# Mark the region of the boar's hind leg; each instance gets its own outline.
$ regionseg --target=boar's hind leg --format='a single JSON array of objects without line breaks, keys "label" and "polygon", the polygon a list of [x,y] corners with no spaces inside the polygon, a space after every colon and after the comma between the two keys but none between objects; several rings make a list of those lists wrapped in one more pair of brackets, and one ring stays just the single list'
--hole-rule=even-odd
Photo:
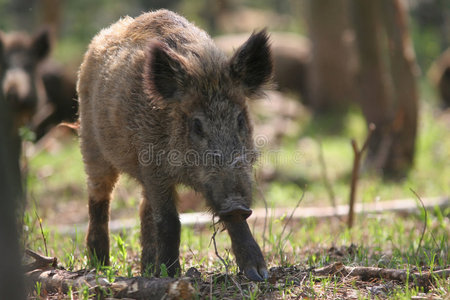
[{"label": "boar's hind leg", "polygon": [[144,188],[144,199],[141,208],[141,240],[142,246],[141,271],[144,275],[149,272],[157,276],[160,274],[160,265],[165,264],[169,276],[173,277],[180,272],[179,256],[180,234],[181,225],[176,208],[176,192],[174,187],[166,188],[153,186]]},{"label": "boar's hind leg", "polygon": [[96,155],[95,160],[89,161],[89,157],[92,152],[88,154],[83,153],[86,171],[88,178],[89,210],[89,222],[87,238],[87,243],[90,259],[90,263],[95,266],[98,262],[105,265],[109,265],[109,210],[111,194],[118,177],[118,171],[107,162]]}]

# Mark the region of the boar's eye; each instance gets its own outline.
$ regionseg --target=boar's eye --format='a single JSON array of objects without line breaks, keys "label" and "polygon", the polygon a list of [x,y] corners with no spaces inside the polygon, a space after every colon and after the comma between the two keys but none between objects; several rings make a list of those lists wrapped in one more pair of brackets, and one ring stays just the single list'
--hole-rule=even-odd
[{"label": "boar's eye", "polygon": [[191,125],[191,129],[193,133],[200,137],[203,137],[204,135],[203,127],[201,122],[200,119],[196,118],[195,117],[192,121]]},{"label": "boar's eye", "polygon": [[240,112],[237,118],[237,122],[239,130],[243,130],[245,127],[245,122],[246,124],[244,115],[241,111],[241,114]]}]

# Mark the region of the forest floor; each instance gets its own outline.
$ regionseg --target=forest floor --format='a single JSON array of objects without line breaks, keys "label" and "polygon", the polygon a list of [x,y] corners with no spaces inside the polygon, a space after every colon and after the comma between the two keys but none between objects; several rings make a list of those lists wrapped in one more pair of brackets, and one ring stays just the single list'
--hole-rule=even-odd
[{"label": "forest floor", "polygon": [[[188,276],[196,299],[374,299],[447,299],[450,295],[450,275],[427,277],[423,279],[414,277],[446,269],[450,268],[449,240],[450,236],[449,208],[442,210],[435,208],[425,216],[419,208],[416,213],[405,215],[388,213],[358,216],[356,226],[350,231],[343,220],[332,218],[317,219],[310,218],[299,221],[289,220],[289,216],[269,220],[265,234],[261,222],[252,224],[254,234],[264,253],[269,269],[269,280],[259,283],[249,281],[238,269],[230,251],[230,242],[226,232],[219,232],[214,238],[217,244],[217,254],[212,241],[213,229],[207,226],[183,227],[181,240],[180,255],[183,277]],[[97,275],[106,278],[112,283],[117,276],[132,277],[139,276],[139,228],[135,228],[111,235],[111,266],[98,268]],[[84,243],[84,232],[71,237],[62,236],[48,227],[44,232],[48,254],[59,259],[61,267],[70,271],[89,270]],[[44,287],[34,285],[28,299],[39,299],[38,295],[54,299],[94,299],[99,291],[87,285],[69,293],[46,293]],[[35,226],[28,237],[35,237],[34,248],[46,253],[39,227]],[[400,272],[404,272],[405,277],[385,273]],[[113,293],[106,288],[104,294]]]}]

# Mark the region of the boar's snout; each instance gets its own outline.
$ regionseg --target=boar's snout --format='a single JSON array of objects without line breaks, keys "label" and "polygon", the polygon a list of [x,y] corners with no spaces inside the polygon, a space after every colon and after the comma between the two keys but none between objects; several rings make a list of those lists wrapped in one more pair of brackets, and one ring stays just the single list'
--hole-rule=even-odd
[{"label": "boar's snout", "polygon": [[247,219],[252,213],[252,211],[247,205],[243,203],[243,198],[239,197],[228,197],[224,202],[224,204],[218,213],[219,216],[222,221],[234,221],[234,220],[238,221]]},{"label": "boar's snout", "polygon": [[2,84],[2,87],[6,101],[7,101],[17,110],[24,109],[32,109],[37,102],[36,98],[34,96],[33,91],[34,91],[29,74],[28,74],[22,69],[15,68],[6,72],[5,78]]}]

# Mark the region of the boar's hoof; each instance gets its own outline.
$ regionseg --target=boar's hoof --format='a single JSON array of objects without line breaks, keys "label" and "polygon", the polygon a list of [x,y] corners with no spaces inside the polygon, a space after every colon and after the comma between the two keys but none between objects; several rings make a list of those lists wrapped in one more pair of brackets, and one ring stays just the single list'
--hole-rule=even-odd
[{"label": "boar's hoof", "polygon": [[253,266],[244,270],[244,272],[247,278],[253,281],[263,281],[267,279],[268,279],[268,272],[266,268],[264,267],[257,268]]},{"label": "boar's hoof", "polygon": [[268,277],[268,273],[266,265],[262,253],[255,241],[253,247],[246,248],[249,250],[245,255],[240,255],[236,253],[237,262],[239,266],[239,268],[243,271],[247,278],[253,281],[265,281]]}]

